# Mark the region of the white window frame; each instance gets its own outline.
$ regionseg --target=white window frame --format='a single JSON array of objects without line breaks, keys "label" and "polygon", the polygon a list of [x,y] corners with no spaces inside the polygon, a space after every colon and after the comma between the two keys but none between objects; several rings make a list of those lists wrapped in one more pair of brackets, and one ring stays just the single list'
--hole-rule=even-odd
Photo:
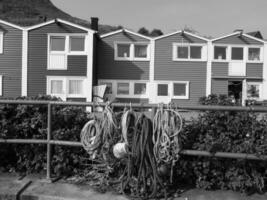
[{"label": "white window frame", "polygon": [[[174,99],[189,99],[189,81],[175,81],[174,82],[173,81],[171,85],[172,97]],[[179,96],[174,94],[174,84],[185,84],[185,90],[186,94],[183,96]]]},{"label": "white window frame", "polygon": [[[158,97],[158,86],[160,84],[167,84],[168,86],[168,96],[159,96],[160,97],[169,97],[171,99],[189,99],[190,83],[190,81],[156,81],[156,85],[157,85],[156,89],[156,93]],[[174,84],[177,83],[186,84],[186,95],[184,96],[178,96],[174,95]]]},{"label": "white window frame", "polygon": [[[86,34],[78,33],[59,33],[61,34],[57,33],[50,34],[49,32],[47,42],[48,40],[47,49],[47,69],[50,70],[67,70],[68,62],[67,64],[68,56],[69,55],[87,55],[88,49],[87,44],[86,46],[87,42],[88,39]],[[65,37],[65,50],[63,51],[50,51],[51,41],[51,37],[57,37],[55,36],[61,37]],[[70,51],[70,38],[73,36],[80,37],[84,37],[84,51]],[[62,68],[55,68],[50,66],[50,55],[64,55],[64,67]]]},{"label": "white window frame", "polygon": [[[149,61],[150,59],[150,43],[148,42],[133,42],[135,43],[127,42],[120,42],[116,41],[115,43],[114,41],[114,60],[123,61]],[[135,56],[135,45],[147,45],[147,56],[146,58],[136,57]],[[126,44],[130,45],[129,53],[129,57],[119,57],[118,54],[118,45],[120,45],[121,44]]]},{"label": "white window frame", "polygon": [[[207,61],[207,44],[197,43],[173,43],[172,54],[172,60],[175,61]],[[201,58],[199,59],[190,58],[190,47],[193,46],[201,47]],[[188,58],[178,58],[178,50],[177,52],[178,47],[188,47]]]},{"label": "white window frame", "polygon": [[0,31],[0,54],[3,54],[4,44],[4,35],[3,31]]},{"label": "white window frame", "polygon": [[[47,94],[50,95],[59,97],[63,100],[66,100],[68,98],[86,98],[85,89],[85,83],[86,77],[74,76],[47,76]],[[83,87],[82,94],[70,94],[69,91],[69,81],[71,80],[82,80],[83,82]],[[63,81],[63,94],[55,94],[51,92],[51,81],[54,80],[59,80]]]},{"label": "white window frame", "polygon": [[[100,79],[102,80],[98,80],[98,84],[111,83],[112,85],[112,95],[113,95],[117,98],[148,98],[148,81],[138,80],[118,80],[104,79]],[[129,83],[129,94],[127,95],[118,94],[117,91],[118,83]],[[137,95],[139,94],[134,94],[134,84],[137,83],[145,83],[146,85],[146,92],[145,94]]]},{"label": "white window frame", "polygon": [[[246,59],[248,63],[262,63],[263,61],[263,46],[253,45],[251,45],[247,47],[247,58]],[[249,49],[252,48],[259,48],[260,50],[260,59],[258,60],[249,60]]]},{"label": "white window frame", "polygon": [[3,75],[0,75],[0,96],[3,96]]},{"label": "white window frame", "polygon": [[246,92],[246,98],[250,100],[261,100],[263,96],[262,91],[263,93],[263,88],[262,90],[263,84],[260,82],[251,82],[247,81],[247,85],[246,90],[247,90],[247,89],[249,85],[258,85],[259,87],[259,98],[255,98],[254,96],[254,98],[248,97],[248,95],[247,91]]}]

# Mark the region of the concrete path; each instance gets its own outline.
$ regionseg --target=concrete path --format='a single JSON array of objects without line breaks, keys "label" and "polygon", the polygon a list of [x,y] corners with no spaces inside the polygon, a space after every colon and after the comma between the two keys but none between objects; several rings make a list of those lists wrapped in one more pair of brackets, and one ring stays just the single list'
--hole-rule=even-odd
[{"label": "concrete path", "polygon": [[[0,200],[128,200],[126,197],[109,192],[103,194],[95,191],[86,185],[77,185],[58,182],[54,183],[49,183],[43,179],[28,177],[24,178],[20,180],[18,176],[7,174],[0,174]],[[251,196],[247,196],[236,192],[226,191],[206,191],[195,189],[184,192],[180,197],[175,198],[175,200],[267,200],[267,194],[263,195],[255,194]]]}]

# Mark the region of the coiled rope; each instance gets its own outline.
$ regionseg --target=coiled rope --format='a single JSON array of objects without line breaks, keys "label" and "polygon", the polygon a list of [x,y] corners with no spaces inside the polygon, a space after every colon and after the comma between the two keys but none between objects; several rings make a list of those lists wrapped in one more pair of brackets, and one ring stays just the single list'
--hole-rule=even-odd
[{"label": "coiled rope", "polygon": [[173,171],[173,167],[179,158],[179,152],[182,147],[179,138],[179,134],[182,130],[183,122],[181,115],[178,112],[170,108],[164,110],[162,105],[157,111],[153,120],[153,134],[152,138],[154,146],[153,148],[153,152],[157,162],[158,168],[162,165],[167,165],[165,164],[171,165],[171,169],[170,182],[172,182]]},{"label": "coiled rope", "polygon": [[133,133],[133,140],[129,147],[130,151],[127,158],[127,163],[125,171],[123,176],[121,180],[122,186],[122,191],[127,195],[136,196],[134,197],[152,198],[156,197],[158,193],[158,186],[161,185],[157,172],[157,167],[155,158],[153,152],[153,146],[152,137],[153,133],[152,128],[152,124],[151,120],[147,118],[143,113],[135,120],[135,129]]},{"label": "coiled rope", "polygon": [[80,135],[81,141],[83,147],[88,153],[91,159],[95,159],[98,155],[98,157],[102,157],[105,161],[108,161],[109,157],[112,156],[112,148],[115,143],[119,140],[120,134],[118,130],[118,125],[115,114],[112,110],[109,105],[106,105],[101,117],[98,120],[96,117],[85,124],[82,130]]}]

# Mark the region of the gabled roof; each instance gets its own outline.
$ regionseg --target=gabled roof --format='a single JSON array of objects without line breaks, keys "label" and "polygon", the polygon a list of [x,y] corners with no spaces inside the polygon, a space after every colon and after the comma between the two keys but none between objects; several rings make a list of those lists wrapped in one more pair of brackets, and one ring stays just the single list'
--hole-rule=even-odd
[{"label": "gabled roof", "polygon": [[260,39],[264,39],[260,31],[256,31],[252,32],[248,32],[247,34]]},{"label": "gabled roof", "polygon": [[24,30],[24,27],[19,26],[14,24],[0,19],[0,23],[4,24],[9,26],[20,30]]},{"label": "gabled roof", "polygon": [[132,34],[146,39],[151,40],[153,39],[147,36],[145,36],[141,34],[131,31],[127,29],[121,29],[119,30],[118,30],[108,33],[101,35],[100,38],[103,38],[111,36],[119,33],[124,32]]},{"label": "gabled roof", "polygon": [[210,41],[209,39],[202,37],[192,33],[185,31],[182,30],[178,31],[171,33],[156,37],[157,38],[153,38],[153,40],[156,40],[171,36],[176,34],[183,33],[187,35],[189,35],[196,38],[206,41]]},{"label": "gabled roof", "polygon": [[212,42],[223,39],[229,37],[236,35],[244,36],[248,38],[252,39],[256,41],[264,43],[265,41],[256,37],[250,35],[245,33],[240,32],[242,31],[238,31],[227,35],[222,36],[211,40]]},{"label": "gabled roof", "polygon": [[57,18],[46,22],[45,22],[35,25],[28,27],[24,28],[29,31],[30,30],[36,29],[44,26],[58,22],[61,23],[71,26],[75,27],[79,29],[93,33],[97,32],[89,28],[73,23],[62,19]]}]

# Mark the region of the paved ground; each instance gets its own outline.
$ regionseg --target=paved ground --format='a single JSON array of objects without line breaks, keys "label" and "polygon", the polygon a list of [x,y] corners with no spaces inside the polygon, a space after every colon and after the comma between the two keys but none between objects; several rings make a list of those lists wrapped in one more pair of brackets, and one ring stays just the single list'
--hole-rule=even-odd
[{"label": "paved ground", "polygon": [[[121,195],[114,194],[109,192],[107,193],[101,194],[89,188],[89,186],[83,185],[76,185],[57,182],[53,183],[49,183],[43,179],[28,177],[26,177],[20,180],[18,176],[7,174],[0,174],[0,200],[127,200],[127,198]],[[236,192],[226,191],[206,191],[194,189],[185,192],[179,197],[175,198],[175,200],[267,200],[267,194],[263,195],[255,194],[251,196],[247,196]]]}]

